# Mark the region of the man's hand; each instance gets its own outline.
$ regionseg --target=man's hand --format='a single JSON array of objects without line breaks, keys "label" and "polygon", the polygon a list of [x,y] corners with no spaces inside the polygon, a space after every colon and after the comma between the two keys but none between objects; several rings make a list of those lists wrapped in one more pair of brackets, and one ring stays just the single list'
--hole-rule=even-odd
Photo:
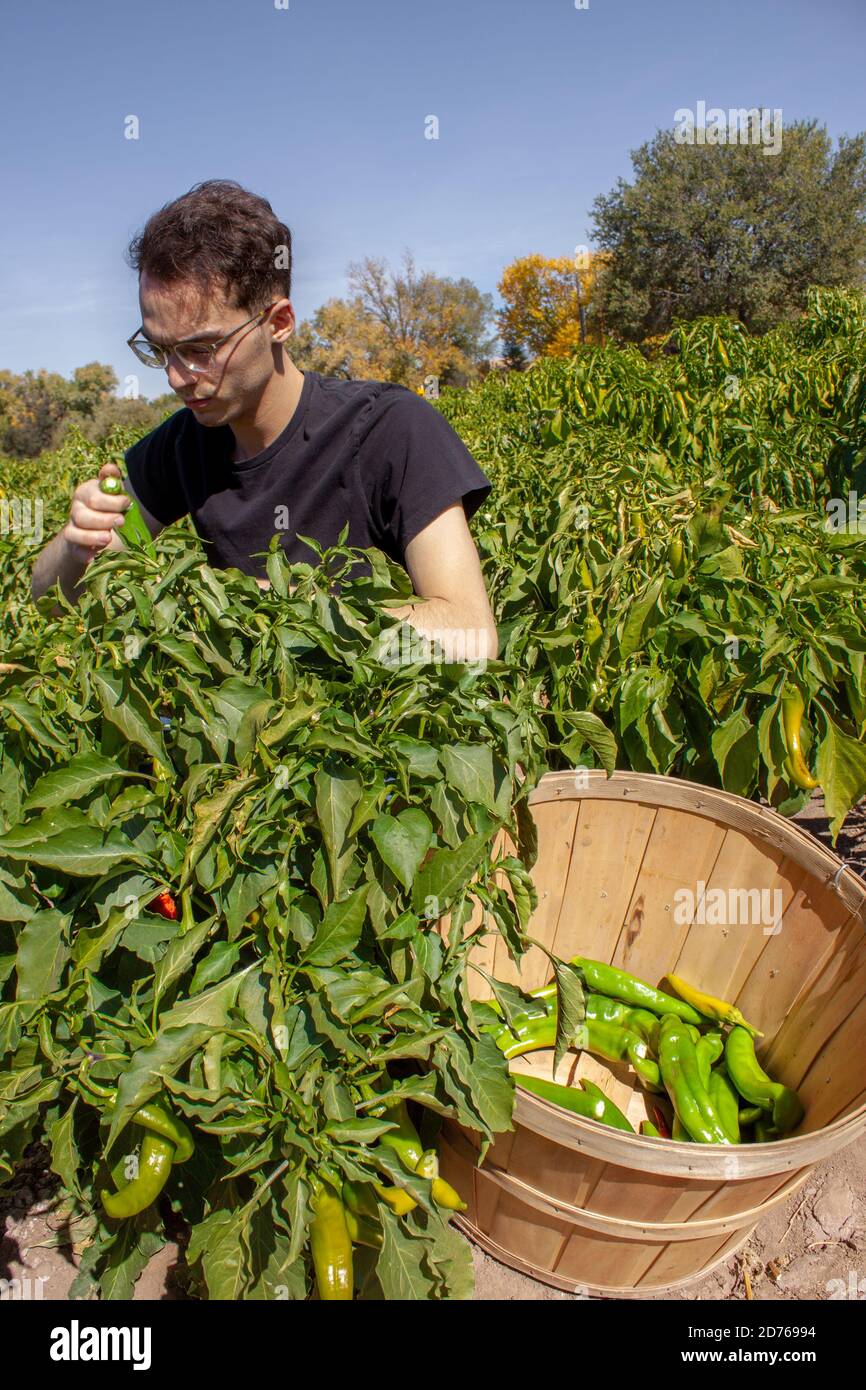
[{"label": "man's hand", "polygon": [[112,496],[100,492],[100,480],[110,476],[121,477],[120,470],[115,464],[106,463],[101,468],[97,479],[90,479],[78,486],[73,494],[68,521],[60,533],[65,546],[72,557],[85,568],[98,551],[107,547],[118,550],[124,549],[116,533],[116,528],[122,524],[123,514],[132,501],[125,493]]}]

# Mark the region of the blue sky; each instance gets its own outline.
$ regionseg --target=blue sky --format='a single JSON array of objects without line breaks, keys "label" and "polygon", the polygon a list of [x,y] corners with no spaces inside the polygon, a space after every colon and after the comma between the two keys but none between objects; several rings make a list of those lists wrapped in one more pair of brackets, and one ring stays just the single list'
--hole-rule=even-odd
[{"label": "blue sky", "polygon": [[[112,364],[120,379],[138,368],[124,341],[139,324],[136,281],[123,259],[124,247],[152,211],[206,177],[229,177],[266,196],[294,233],[294,306],[300,321],[328,298],[345,294],[347,262],[373,254],[398,265],[404,247],[412,248],[419,269],[471,280],[494,295],[504,265],[522,254],[564,255],[589,240],[592,199],[631,171],[629,151],[672,123],[680,107],[756,105],[782,108],[784,121],[815,117],[835,139],[865,126],[863,55],[866,50],[866,0],[724,0],[716,6],[681,0],[594,0],[582,11],[570,0],[293,0],[281,9],[271,0],[44,0],[5,6],[0,21],[0,185],[7,194],[0,229],[0,368],[44,368],[65,374],[93,359]],[[152,396],[167,390],[165,373],[142,369],[142,392]],[[140,120],[140,139],[124,139],[124,119],[132,113]],[[439,140],[423,138],[428,115],[439,119]]]}]

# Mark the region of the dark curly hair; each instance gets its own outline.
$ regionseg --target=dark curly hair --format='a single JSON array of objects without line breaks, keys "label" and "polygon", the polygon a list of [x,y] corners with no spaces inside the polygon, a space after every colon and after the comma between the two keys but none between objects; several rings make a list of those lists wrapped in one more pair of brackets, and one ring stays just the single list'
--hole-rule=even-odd
[{"label": "dark curly hair", "polygon": [[213,179],[196,184],[185,194],[156,211],[127,247],[127,259],[131,268],[166,284],[192,282],[205,294],[218,285],[229,302],[252,313],[277,298],[291,297],[292,242],[289,227],[277,219],[268,200],[248,191],[234,180]]}]

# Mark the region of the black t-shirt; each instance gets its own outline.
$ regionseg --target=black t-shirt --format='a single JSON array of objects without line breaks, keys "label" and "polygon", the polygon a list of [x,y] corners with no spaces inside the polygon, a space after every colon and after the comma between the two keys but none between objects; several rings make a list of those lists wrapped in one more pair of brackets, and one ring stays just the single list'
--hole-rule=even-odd
[{"label": "black t-shirt", "polygon": [[[257,577],[266,577],[264,552],[277,531],[288,560],[317,564],[317,556],[297,535],[308,535],[324,546],[336,545],[342,527],[349,522],[347,544],[363,548],[377,546],[404,568],[407,544],[448,506],[461,499],[469,519],[491,491],[491,484],[451,426],[433,405],[404,386],[376,381],[341,380],[306,371],[297,409],[281,434],[261,454],[233,463],[234,437],[229,426],[204,427],[187,407],[178,411],[125,453],[132,488],[146,509],[166,526],[189,513],[211,565],[217,568],[235,567]],[[370,571],[361,563],[350,571],[353,577]]]}]

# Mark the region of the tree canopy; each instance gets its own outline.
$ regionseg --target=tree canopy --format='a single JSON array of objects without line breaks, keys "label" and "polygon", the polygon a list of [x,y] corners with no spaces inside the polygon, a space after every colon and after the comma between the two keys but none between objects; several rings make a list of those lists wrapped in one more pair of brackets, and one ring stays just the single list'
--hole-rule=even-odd
[{"label": "tree canopy", "polygon": [[610,258],[599,283],[599,303],[608,329],[623,340],[640,341],[668,330],[676,320],[724,314],[739,318],[750,331],[761,333],[803,311],[809,286],[862,286],[866,264],[866,136],[841,137],[835,153],[826,131],[811,120],[784,127],[779,152],[772,154],[759,144],[679,143],[673,132],[661,132],[633,153],[634,180],[619,179],[613,191],[596,199],[593,210],[594,239]]}]

